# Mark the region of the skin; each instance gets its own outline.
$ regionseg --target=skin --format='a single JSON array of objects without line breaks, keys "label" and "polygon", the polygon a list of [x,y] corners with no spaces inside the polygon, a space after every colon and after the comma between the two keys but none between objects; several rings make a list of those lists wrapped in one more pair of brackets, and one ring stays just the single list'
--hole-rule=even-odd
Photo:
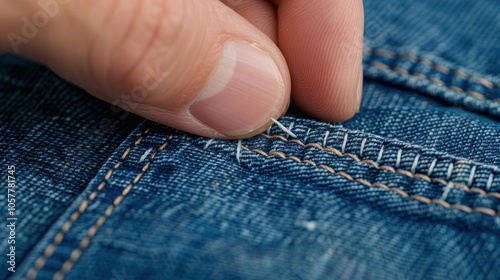
[{"label": "skin", "polygon": [[[263,120],[250,129],[243,129],[234,135],[227,135],[207,126],[189,114],[189,107],[198,97],[217,67],[226,43],[234,40],[248,42],[271,57],[283,77],[284,97],[269,113],[277,119],[284,113],[291,99],[307,114],[322,121],[335,122],[349,120],[359,109],[362,84],[362,43],[364,18],[362,0],[204,0],[150,0],[146,1],[128,0],[89,1],[81,0],[52,0],[58,8],[30,39],[23,35],[23,17],[33,22],[35,14],[42,9],[37,0],[0,1],[0,50],[33,59],[47,65],[64,78],[83,88],[92,95],[149,119],[202,136],[238,139],[259,134],[272,124],[268,115],[262,115]],[[131,94],[139,86],[146,82],[150,86],[145,94]],[[151,68],[165,74],[157,84],[151,74]],[[21,43],[13,44],[12,32],[26,39]]]}]

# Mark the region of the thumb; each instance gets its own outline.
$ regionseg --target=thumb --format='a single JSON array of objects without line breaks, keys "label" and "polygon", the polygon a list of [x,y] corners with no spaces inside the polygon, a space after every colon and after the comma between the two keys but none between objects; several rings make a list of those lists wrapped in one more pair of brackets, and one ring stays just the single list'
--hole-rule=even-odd
[{"label": "thumb", "polygon": [[[189,132],[207,137],[238,138],[253,136],[265,130],[271,123],[271,118],[278,118],[288,106],[290,90],[290,79],[285,60],[276,45],[259,30],[218,0],[156,0],[144,1],[122,0],[107,1],[61,0],[41,0],[29,9],[18,13],[23,15],[18,20],[17,35],[27,41],[12,40],[12,32],[9,33],[10,50],[43,62],[60,75],[94,95],[119,107],[152,120]],[[23,32],[30,30],[36,35],[23,37]]]}]

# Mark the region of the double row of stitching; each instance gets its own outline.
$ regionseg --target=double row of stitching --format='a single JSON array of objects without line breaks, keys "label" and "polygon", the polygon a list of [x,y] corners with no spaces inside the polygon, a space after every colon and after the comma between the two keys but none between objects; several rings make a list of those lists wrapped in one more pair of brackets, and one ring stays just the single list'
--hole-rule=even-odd
[{"label": "double row of stitching", "polygon": [[291,156],[287,155],[282,152],[274,151],[267,153],[259,149],[248,148],[247,146],[242,146],[242,149],[258,154],[267,158],[275,156],[284,159],[289,159],[301,163],[310,165],[316,168],[320,168],[332,174],[340,175],[350,181],[357,182],[369,187],[377,187],[397,194],[405,198],[415,200],[427,204],[439,205],[445,208],[454,209],[468,213],[480,213],[492,216],[499,216],[500,214],[498,210],[484,207],[476,207],[474,208],[462,205],[455,204],[451,204],[441,199],[434,199],[418,195],[411,195],[404,191],[399,189],[390,187],[385,184],[377,182],[370,182],[362,178],[355,178],[348,173],[343,171],[337,171],[328,165],[318,164],[311,160],[303,160],[295,156]]},{"label": "double row of stitching", "polygon": [[43,254],[36,260],[35,264],[28,272],[26,279],[35,279],[38,271],[42,269],[47,261],[53,254],[57,247],[63,240],[66,234],[71,228],[72,226],[87,209],[89,205],[97,196],[99,192],[103,190],[114,172],[121,166],[130,153],[131,149],[139,145],[147,134],[152,130],[148,127],[137,140],[123,152],[117,163],[107,171],[103,179],[96,189],[92,192],[89,195],[79,206],[77,211],[73,212],[69,219],[64,223],[62,228],[57,234],[51,244],[46,247]]},{"label": "double row of stitching", "polygon": [[[380,62],[374,61],[371,62],[371,66],[380,70],[387,71],[391,70],[397,73],[404,75],[408,75],[431,83],[439,86],[446,87],[451,90],[458,93],[465,93],[474,98],[481,100],[487,100],[487,99],[484,95],[476,91],[469,90],[467,91],[459,87],[455,86],[446,86],[443,81],[435,78],[429,78],[425,75],[420,73],[410,73],[406,70],[401,68],[396,67],[392,69],[387,65]],[[500,103],[500,98],[496,98],[494,99],[489,99],[493,102]]]},{"label": "double row of stitching", "polygon": [[[446,75],[452,74],[463,79],[478,83],[485,87],[489,89],[500,88],[500,85],[493,82],[486,78],[478,76],[472,76],[468,74],[458,70],[453,70],[448,67],[436,63],[426,58],[420,57],[409,53],[405,53],[399,54],[395,52],[383,49],[373,49],[365,45],[364,48],[364,52],[370,55],[372,55],[389,58],[390,59],[395,59],[399,57],[410,60],[414,63],[419,63],[428,67],[436,70]],[[415,75],[424,75],[418,73]]]},{"label": "double row of stitching", "polygon": [[[415,56],[415,55],[406,53],[400,54],[390,51],[382,49],[372,49],[365,46],[364,52],[374,58],[385,58],[394,60],[399,58],[409,60],[415,64],[420,64],[437,71],[450,77],[458,77],[471,83],[475,83],[483,87],[485,91],[494,92],[492,91],[500,89],[500,85],[494,83],[486,78],[477,76],[472,76],[458,70],[453,70],[445,66],[434,63],[428,59]],[[486,100],[496,104],[500,104],[500,98],[489,98],[475,89],[468,89],[455,85],[448,85],[442,80],[436,77],[430,77],[422,73],[414,72],[410,72],[406,69],[395,66],[393,68],[380,59],[376,61],[367,61],[370,68],[371,67],[386,72],[391,72],[419,79],[420,80],[428,82],[430,84],[439,86],[457,93],[466,94],[471,97],[478,100]]]},{"label": "double row of stitching", "polygon": [[52,279],[63,279],[66,274],[70,272],[73,266],[78,260],[83,252],[89,245],[91,240],[95,235],[100,228],[105,222],[112,214],[116,207],[119,206],[135,185],[137,184],[148,169],[158,153],[164,150],[172,140],[174,133],[172,133],[164,143],[151,155],[150,160],[142,167],[140,172],[136,176],[133,180],[121,193],[121,194],[114,199],[112,204],[108,206],[102,216],[97,220],[95,224],[90,227],[87,231],[87,235],[80,241],[78,248],[74,249],[67,260],[63,264],[60,270],[55,273]]},{"label": "double row of stitching", "polygon": [[482,189],[468,186],[460,182],[451,182],[446,179],[438,178],[432,178],[426,174],[418,173],[402,169],[397,169],[391,166],[385,165],[380,165],[375,161],[366,159],[362,160],[355,155],[348,153],[344,153],[332,147],[324,147],[316,143],[304,143],[297,139],[291,139],[291,140],[279,135],[274,135],[260,134],[267,138],[271,139],[275,138],[283,141],[295,143],[305,148],[315,148],[324,151],[332,153],[340,157],[349,157],[359,163],[368,164],[379,170],[389,171],[388,172],[400,174],[413,179],[420,179],[430,183],[431,182],[436,182],[445,186],[451,183],[467,192],[477,193],[488,196],[494,197],[500,199],[500,193],[496,192],[488,192]]}]

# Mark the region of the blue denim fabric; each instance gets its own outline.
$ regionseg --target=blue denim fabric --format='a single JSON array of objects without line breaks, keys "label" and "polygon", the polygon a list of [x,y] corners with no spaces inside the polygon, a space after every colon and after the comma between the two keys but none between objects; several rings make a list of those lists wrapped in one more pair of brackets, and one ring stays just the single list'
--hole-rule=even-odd
[{"label": "blue denim fabric", "polygon": [[[50,227],[67,209],[82,192],[120,142],[133,130],[139,121],[137,117],[129,117],[127,123],[120,120],[123,115],[110,113],[110,105],[93,98],[66,82],[44,67],[33,63],[8,56],[0,56],[0,94],[2,101],[0,105],[1,118],[0,131],[0,158],[4,190],[1,195],[2,217],[6,224],[1,227],[2,268],[6,267],[8,248],[15,245],[18,264]],[[7,166],[15,166],[14,176],[17,182],[14,195],[16,196],[16,243],[8,245],[7,210]],[[5,279],[9,271],[2,269],[0,273],[0,279]]]},{"label": "blue denim fabric", "polygon": [[[16,273],[10,273],[3,265],[0,277],[36,279],[230,279],[499,279],[500,275],[500,81],[499,23],[500,6],[496,1],[432,0],[410,1],[366,1],[365,84],[361,112],[351,120],[341,124],[321,123],[296,114],[279,120],[296,138],[275,125],[262,135],[241,141],[214,140],[195,136],[131,116],[124,117],[38,65],[6,56],[0,56],[0,82],[2,133],[0,138],[2,166],[16,164],[18,178]],[[1,227],[2,263],[6,263],[8,228]],[[111,132],[102,128],[103,118],[115,125]],[[6,205],[3,192],[0,199]]]}]

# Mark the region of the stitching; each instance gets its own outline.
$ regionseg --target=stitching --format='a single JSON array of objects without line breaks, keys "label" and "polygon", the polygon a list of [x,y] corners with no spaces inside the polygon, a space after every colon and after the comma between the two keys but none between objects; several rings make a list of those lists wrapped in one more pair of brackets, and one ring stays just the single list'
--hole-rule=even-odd
[{"label": "stitching", "polygon": [[[372,166],[378,170],[384,170],[393,173],[401,174],[405,176],[413,179],[418,178],[430,183],[435,182],[439,183],[446,186],[449,182],[446,180],[438,178],[429,178],[437,162],[437,159],[434,159],[431,165],[427,174],[411,172],[403,169],[396,169],[390,166],[384,165],[380,165],[372,160],[361,160],[355,155],[348,153],[342,153],[338,150],[332,147],[323,147],[316,143],[308,143],[306,144],[297,139],[289,140],[282,136],[278,135],[272,135],[260,134],[269,139],[276,138],[288,142],[296,143],[305,148],[315,148],[319,149],[323,151],[332,153],[340,157],[349,157],[359,163],[364,163],[368,164]],[[500,193],[496,192],[488,192],[482,189],[468,186],[462,183],[458,182],[453,182],[454,185],[462,189],[467,192],[480,193],[478,194],[494,197],[500,199]]]},{"label": "stitching", "polygon": [[344,153],[345,153],[345,151],[347,144],[348,138],[348,134],[347,131],[344,135],[343,144],[342,142],[341,152]]},{"label": "stitching", "polygon": [[418,164],[418,162],[420,158],[420,154],[417,154],[412,165],[410,170],[411,172],[411,173],[415,174],[416,172],[416,168]]},{"label": "stitching", "polygon": [[242,149],[253,152],[268,158],[273,156],[277,156],[283,159],[290,159],[300,163],[305,163],[315,167],[323,169],[331,173],[340,175],[350,181],[357,182],[369,187],[377,187],[392,192],[396,193],[403,197],[421,202],[427,204],[435,204],[446,208],[459,210],[468,213],[480,213],[492,216],[499,216],[500,214],[497,210],[484,207],[480,207],[472,208],[467,206],[455,204],[451,204],[441,199],[433,199],[418,195],[411,195],[399,189],[390,187],[384,184],[376,182],[372,183],[362,178],[355,178],[343,171],[335,171],[332,167],[325,165],[316,163],[310,160],[302,160],[294,156],[288,156],[281,152],[275,151],[267,153],[259,149],[252,149],[242,145]]},{"label": "stitching", "polygon": [[434,169],[437,163],[437,159],[435,159],[432,161],[427,173],[427,176],[431,176]]},{"label": "stitching", "polygon": [[380,152],[379,150],[378,156],[376,161],[378,162],[376,163],[380,162],[383,156],[384,150],[384,143],[381,147]]},{"label": "stitching", "polygon": [[396,166],[396,168],[399,168],[401,159],[402,158],[402,154],[403,150],[401,149],[399,149],[397,153]]},{"label": "stitching", "polygon": [[238,163],[241,164],[241,160],[240,159],[241,153],[242,141],[240,140],[238,140],[237,148],[236,153],[236,158]]},{"label": "stitching", "polygon": [[[363,153],[367,139],[368,138],[364,138],[362,141],[360,148],[360,153],[359,151],[360,157],[363,157]],[[326,146],[325,144],[324,146]]]},{"label": "stitching", "polygon": [[297,138],[297,136],[291,131],[278,121],[276,119],[272,118],[270,119],[282,130],[286,133],[294,138]]},{"label": "stitching", "polygon": [[448,167],[447,171],[446,180],[449,180],[451,178],[453,170],[454,165],[452,161]]},{"label": "stitching", "polygon": [[473,166],[470,173],[468,180],[468,185],[472,185],[476,170],[476,166]]},{"label": "stitching", "polygon": [[443,189],[443,193],[441,197],[441,200],[445,200],[453,188],[454,186],[453,182],[450,182],[450,183],[446,185]]},{"label": "stitching", "polygon": [[43,254],[36,260],[35,264],[28,272],[26,276],[26,280],[35,279],[38,272],[40,270],[43,268],[47,260],[52,256],[58,245],[63,241],[65,234],[69,231],[73,224],[86,210],[90,202],[91,202],[96,198],[98,193],[103,189],[113,173],[116,170],[121,166],[130,153],[131,149],[139,145],[147,134],[150,132],[151,128],[147,128],[137,140],[130,146],[125,150],[117,163],[111,168],[107,171],[103,180],[93,192],[81,203],[77,211],[73,212],[69,220],[66,221],[61,229],[54,238],[51,244],[46,247]]},{"label": "stitching", "polygon": [[[463,89],[453,85],[446,87],[454,92],[461,93],[466,93],[470,96],[482,100],[489,100],[496,103],[500,103],[500,99],[488,99],[482,94],[475,91],[466,91]],[[393,69],[393,71],[401,74],[406,75],[412,76],[425,81],[429,81],[430,83],[435,84],[441,86],[445,86],[444,82],[438,79],[434,78],[430,79],[423,74],[419,73],[413,73],[409,74],[408,71],[401,71],[397,69]],[[374,61],[371,62],[371,66],[384,71],[389,71],[392,69],[387,65],[380,62]]]},{"label": "stitching", "polygon": [[[311,130],[311,128],[309,128],[306,134],[306,136],[304,140],[305,141],[307,141],[308,138]],[[269,132],[268,134],[270,134]]]},{"label": "stitching", "polygon": [[[288,131],[292,132],[292,130],[294,126],[295,123],[296,122],[292,121],[289,126],[288,129]],[[288,136],[287,137],[288,139]]]},{"label": "stitching", "polygon": [[174,133],[172,133],[164,143],[151,155],[150,160],[142,167],[141,171],[134,179],[122,192],[118,197],[116,197],[112,204],[108,206],[104,213],[97,221],[94,225],[89,228],[87,232],[87,236],[82,239],[78,248],[74,249],[70,255],[70,256],[64,263],[61,269],[54,274],[53,279],[63,279],[64,276],[71,271],[71,269],[78,260],[82,253],[89,245],[91,240],[99,229],[112,214],[115,208],[120,205],[123,200],[129,193],[132,189],[140,180],[150,166],[152,162],[158,153],[162,151],[167,147],[169,142],[173,139]]},{"label": "stitching", "polygon": [[326,146],[327,144],[327,142],[329,135],[330,132],[328,131],[326,131],[323,141],[323,146]]},{"label": "stitching", "polygon": [[213,138],[211,139],[209,139],[206,143],[204,147],[205,150],[209,148],[208,147],[212,144],[215,139]]},{"label": "stitching", "polygon": [[[436,70],[447,75],[451,73],[451,69],[443,65],[437,64],[426,58],[418,57],[415,55],[408,53],[404,53],[399,55],[399,56],[410,60],[415,63],[420,63],[428,67]],[[470,79],[472,81],[479,83],[487,88],[492,89],[499,86],[494,83],[483,77],[469,75],[459,70],[454,70],[454,75],[458,76],[466,80]],[[364,51],[368,54],[373,54],[391,59],[395,59],[398,55],[396,52],[391,51],[383,49],[376,49],[374,50],[368,46],[364,46]],[[407,70],[399,68],[403,72]],[[396,70],[397,68],[393,69]]]}]

